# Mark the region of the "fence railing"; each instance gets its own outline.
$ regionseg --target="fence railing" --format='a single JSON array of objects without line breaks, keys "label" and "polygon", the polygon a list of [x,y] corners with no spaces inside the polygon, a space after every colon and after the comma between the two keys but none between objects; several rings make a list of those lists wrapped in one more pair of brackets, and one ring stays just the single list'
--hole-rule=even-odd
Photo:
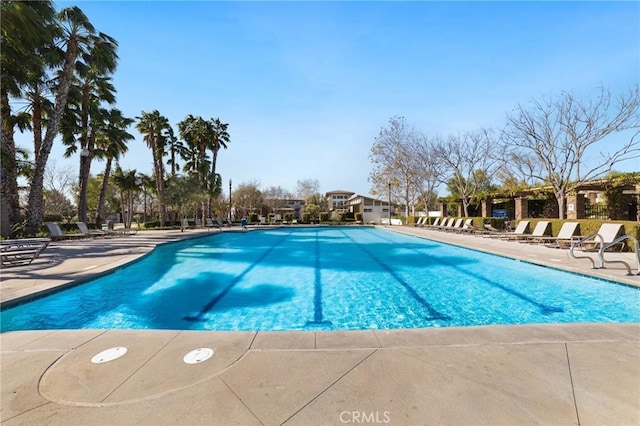
[{"label": "fence railing", "polygon": [[589,204],[585,206],[585,218],[591,219],[602,220],[609,220],[609,208],[605,205],[597,205],[599,204],[589,205]]}]

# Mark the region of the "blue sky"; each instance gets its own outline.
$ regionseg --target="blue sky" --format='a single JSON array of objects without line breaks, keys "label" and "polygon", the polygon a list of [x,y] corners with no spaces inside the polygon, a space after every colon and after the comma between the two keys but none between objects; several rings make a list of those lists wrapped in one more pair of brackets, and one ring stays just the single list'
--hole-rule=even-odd
[{"label": "blue sky", "polygon": [[[427,134],[444,134],[472,131],[482,127],[501,128],[506,115],[515,105],[565,90],[588,95],[601,83],[616,92],[627,90],[640,81],[640,2],[222,2],[188,1],[176,2],[84,1],[55,3],[59,9],[77,3],[97,29],[118,39],[120,61],[114,79],[118,94],[118,107],[131,117],[157,108],[174,126],[188,114],[219,118],[230,125],[231,144],[218,156],[218,169],[226,183],[259,182],[263,188],[274,185],[294,191],[299,179],[318,179],[324,192],[340,188],[368,195],[369,153],[376,135],[392,116],[404,116],[411,125]],[[135,138],[120,164],[125,168],[150,173],[153,158],[134,128]],[[63,149],[57,143],[52,153],[57,165],[77,168],[78,159],[61,160]],[[640,170],[640,161],[632,160],[617,169]],[[93,162],[92,174],[102,172],[103,163]],[[606,143],[616,145],[615,138]]]}]

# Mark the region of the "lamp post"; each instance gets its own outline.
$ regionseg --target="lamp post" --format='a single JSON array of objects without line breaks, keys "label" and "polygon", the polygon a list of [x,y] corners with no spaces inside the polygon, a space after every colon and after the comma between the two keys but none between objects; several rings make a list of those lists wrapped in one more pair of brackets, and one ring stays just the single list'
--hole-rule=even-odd
[{"label": "lamp post", "polygon": [[80,152],[81,160],[81,164],[80,171],[81,181],[79,199],[79,205],[78,220],[82,222],[87,222],[87,189],[88,184],[87,179],[87,175],[85,172],[89,155],[90,154],[89,149],[83,148]]},{"label": "lamp post", "polygon": [[231,223],[232,217],[232,179],[229,179],[229,213],[228,217],[229,219],[229,223]]},{"label": "lamp post", "polygon": [[390,227],[391,225],[391,181],[389,181],[388,184],[388,195],[389,199],[388,206],[388,217],[389,221],[388,223]]}]

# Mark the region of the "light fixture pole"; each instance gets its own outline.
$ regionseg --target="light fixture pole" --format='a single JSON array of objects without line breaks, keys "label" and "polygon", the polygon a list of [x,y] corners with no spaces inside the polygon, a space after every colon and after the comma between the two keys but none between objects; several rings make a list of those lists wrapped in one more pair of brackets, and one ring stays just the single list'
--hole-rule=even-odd
[{"label": "light fixture pole", "polygon": [[228,217],[229,219],[229,223],[231,223],[232,217],[232,179],[229,179],[229,213]]},{"label": "light fixture pole", "polygon": [[388,223],[390,227],[391,225],[391,181],[389,181],[388,184],[388,198],[389,196],[388,202],[388,217],[389,221]]},{"label": "light fixture pole", "polygon": [[81,181],[79,199],[79,205],[78,220],[87,223],[87,185],[88,187],[87,177],[85,173],[90,152],[87,148],[83,148],[80,152],[81,160],[81,165],[80,169]]}]

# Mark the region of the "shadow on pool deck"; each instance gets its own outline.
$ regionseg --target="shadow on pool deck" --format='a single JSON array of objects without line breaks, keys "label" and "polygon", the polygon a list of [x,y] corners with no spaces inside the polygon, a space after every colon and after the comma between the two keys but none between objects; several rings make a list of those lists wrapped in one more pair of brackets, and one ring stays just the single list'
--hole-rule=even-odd
[{"label": "shadow on pool deck", "polygon": [[[332,332],[199,332],[192,331],[74,330],[13,332],[1,333],[1,393],[0,418],[3,424],[91,425],[124,424],[237,424],[296,425],[374,423],[407,424],[640,424],[640,324],[562,324]],[[2,301],[6,301],[77,280],[86,280],[143,255],[159,242],[204,234],[191,231],[184,234],[143,232],[127,238],[54,243],[31,266],[2,269]],[[585,269],[570,262],[559,264],[549,260],[563,255],[558,251],[545,252],[532,246],[465,236],[467,240],[436,235],[430,237],[456,239],[452,242],[538,262],[546,261],[557,267]],[[91,358],[107,348],[125,346],[129,351],[119,359],[101,364],[91,364]],[[213,358],[190,366],[182,361],[186,353],[204,346],[215,350]],[[422,233],[408,228],[402,232]]]}]

